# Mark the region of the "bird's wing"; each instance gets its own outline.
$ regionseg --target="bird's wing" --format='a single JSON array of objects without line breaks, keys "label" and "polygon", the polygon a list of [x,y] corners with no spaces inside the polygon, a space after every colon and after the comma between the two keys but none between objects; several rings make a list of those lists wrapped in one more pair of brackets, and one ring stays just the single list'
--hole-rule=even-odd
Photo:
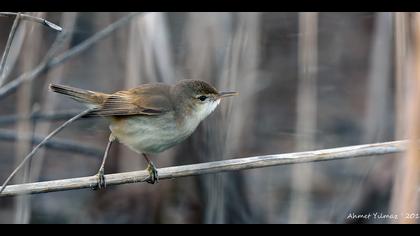
[{"label": "bird's wing", "polygon": [[158,115],[167,111],[171,108],[171,104],[169,99],[167,95],[167,88],[158,88],[151,86],[143,86],[130,90],[117,92],[108,96],[108,97],[100,108],[89,113],[89,116],[115,116],[138,115],[147,115],[151,116]]}]

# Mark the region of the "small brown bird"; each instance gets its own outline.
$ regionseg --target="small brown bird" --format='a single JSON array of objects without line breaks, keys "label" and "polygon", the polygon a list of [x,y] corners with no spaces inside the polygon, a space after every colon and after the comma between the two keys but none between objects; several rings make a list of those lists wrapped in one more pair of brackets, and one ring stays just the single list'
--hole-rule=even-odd
[{"label": "small brown bird", "polygon": [[104,167],[108,152],[113,141],[117,140],[136,152],[143,155],[148,164],[149,177],[146,181],[153,184],[159,180],[156,167],[147,155],[161,152],[181,142],[191,135],[202,120],[206,118],[218,105],[222,98],[237,95],[237,92],[218,92],[214,87],[203,81],[197,80],[182,80],[173,85],[169,85],[161,83],[151,84],[144,84],[136,88],[109,94],[97,92],[55,84],[50,84],[50,90],[69,96],[93,109],[87,116],[99,116],[106,117],[110,122],[110,127],[111,132],[106,150],[98,174],[98,188],[104,188],[106,184],[104,176]]}]

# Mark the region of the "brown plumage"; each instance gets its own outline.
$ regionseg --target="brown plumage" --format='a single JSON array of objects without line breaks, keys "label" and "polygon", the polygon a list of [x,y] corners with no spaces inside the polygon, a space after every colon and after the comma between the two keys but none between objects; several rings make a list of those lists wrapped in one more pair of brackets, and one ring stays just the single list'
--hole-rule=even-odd
[{"label": "brown plumage", "polygon": [[121,91],[111,94],[100,93],[61,85],[51,84],[50,89],[55,92],[70,96],[72,98],[85,104],[97,108],[86,116],[114,116],[137,115],[156,115],[161,113],[168,109],[171,105],[167,96],[161,96],[165,93],[168,93],[169,87],[164,85],[158,86],[148,84],[125,91]]},{"label": "brown plumage", "polygon": [[86,116],[114,116],[137,115],[157,115],[172,109],[176,109],[176,105],[171,100],[186,97],[193,97],[196,95],[201,94],[213,96],[218,94],[218,91],[210,85],[202,81],[196,80],[183,80],[172,86],[163,83],[149,84],[144,84],[138,87],[123,91],[119,91],[112,94],[108,94],[61,85],[55,84],[50,84],[50,90],[54,92],[63,94],[69,96],[74,99],[87,105],[97,108]]},{"label": "brown plumage", "polygon": [[[173,85],[169,85],[160,83],[152,84],[144,84],[138,87],[131,89],[108,94],[97,92],[61,85],[51,84],[50,89],[55,92],[63,94],[85,104],[89,107],[95,108],[86,116],[103,116],[109,120],[111,133],[110,142],[116,139],[138,153],[145,154],[152,154],[161,152],[177,144],[185,139],[192,134],[201,121],[207,117],[218,105],[222,98],[238,94],[234,92],[219,92],[212,86],[203,81],[197,80],[183,80]],[[146,156],[146,159],[151,167],[151,176],[157,176],[156,170],[150,161]]]}]

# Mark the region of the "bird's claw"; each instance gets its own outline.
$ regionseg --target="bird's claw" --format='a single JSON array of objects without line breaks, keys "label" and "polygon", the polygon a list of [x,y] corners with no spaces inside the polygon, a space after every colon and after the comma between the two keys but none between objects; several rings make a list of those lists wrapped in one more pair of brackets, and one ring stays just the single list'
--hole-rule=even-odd
[{"label": "bird's claw", "polygon": [[95,175],[97,178],[97,183],[94,187],[93,185],[93,190],[98,190],[107,188],[106,187],[106,183],[104,173],[104,169],[100,169],[96,175]]},{"label": "bird's claw", "polygon": [[150,162],[147,167],[147,171],[149,172],[149,176],[145,180],[147,183],[154,184],[159,182],[159,178],[157,169],[153,163],[151,162]]}]

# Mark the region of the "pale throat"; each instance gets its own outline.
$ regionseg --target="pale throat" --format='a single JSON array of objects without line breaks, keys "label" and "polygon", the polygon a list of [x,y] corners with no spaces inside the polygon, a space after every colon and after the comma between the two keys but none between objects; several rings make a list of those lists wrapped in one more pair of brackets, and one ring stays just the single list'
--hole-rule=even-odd
[{"label": "pale throat", "polygon": [[198,105],[193,110],[192,112],[189,112],[188,117],[188,121],[184,119],[184,124],[188,130],[194,131],[197,126],[203,120],[209,115],[216,109],[220,102],[220,99],[217,99],[217,100]]}]

